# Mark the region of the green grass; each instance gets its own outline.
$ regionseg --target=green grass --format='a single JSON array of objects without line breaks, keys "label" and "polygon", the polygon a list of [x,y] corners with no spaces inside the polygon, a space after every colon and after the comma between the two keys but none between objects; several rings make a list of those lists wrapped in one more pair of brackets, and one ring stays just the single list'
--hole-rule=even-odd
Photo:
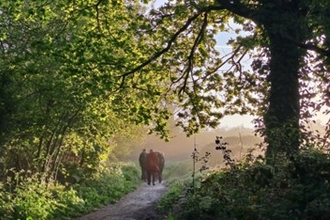
[{"label": "green grass", "polygon": [[192,179],[192,172],[193,168],[192,164],[192,160],[185,160],[175,161],[167,160],[165,166],[163,173],[163,179],[165,180],[166,184],[170,186],[171,185],[177,181],[182,181]]}]

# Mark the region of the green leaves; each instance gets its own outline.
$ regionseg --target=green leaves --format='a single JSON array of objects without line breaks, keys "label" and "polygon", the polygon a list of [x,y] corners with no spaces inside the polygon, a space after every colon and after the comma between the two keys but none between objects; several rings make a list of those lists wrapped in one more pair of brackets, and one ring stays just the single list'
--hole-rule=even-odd
[{"label": "green leaves", "polygon": [[[7,24],[0,30],[2,47],[0,72],[1,80],[1,94],[9,98],[1,100],[1,110],[4,114],[1,119],[1,136],[8,139],[2,139],[4,147],[2,156],[8,167],[16,166],[9,149],[16,149],[18,160],[35,161],[31,163],[23,163],[16,169],[35,169],[50,175],[56,175],[56,170],[76,165],[87,172],[91,172],[99,168],[101,162],[105,162],[114,145],[108,144],[118,131],[125,135],[127,126],[138,129],[141,123],[148,124],[156,117],[152,111],[158,107],[164,89],[158,85],[160,78],[147,74],[126,78],[122,85],[122,75],[150,54],[147,40],[139,28],[147,25],[142,14],[144,8],[134,2],[127,6],[121,1],[85,1],[81,2],[63,1],[50,2],[25,0],[21,1],[1,2],[0,6],[3,10],[2,24]],[[127,131],[127,135],[135,130]],[[12,129],[6,129],[11,124]]]},{"label": "green leaves", "polygon": [[[73,153],[77,163],[83,156],[78,153],[92,152],[95,146],[100,147],[99,156],[109,149],[107,140],[111,139],[117,131],[123,131],[125,125],[148,125],[151,132],[159,133],[162,137],[167,138],[167,120],[173,113],[169,111],[169,106],[175,106],[177,121],[189,135],[207,126],[216,127],[223,116],[229,114],[254,114],[258,116],[264,115],[273,99],[269,100],[269,88],[275,84],[268,82],[286,69],[269,61],[274,57],[273,45],[269,33],[281,33],[288,30],[277,24],[267,29],[261,24],[264,14],[245,14],[252,10],[269,10],[277,7],[275,3],[263,4],[256,2],[247,6],[242,2],[241,11],[224,1],[193,1],[170,1],[159,8],[150,9],[139,2],[111,1],[38,1],[27,0],[23,1],[0,2],[0,7],[3,11],[0,33],[1,57],[0,79],[3,86],[1,92],[5,98],[1,99],[0,111],[6,115],[1,118],[1,128],[12,125],[14,130],[2,129],[2,136],[17,140],[24,139],[32,140],[30,147],[39,161],[45,163],[34,165],[42,169],[49,165],[55,170],[60,163],[60,155],[70,151],[69,143],[74,143]],[[312,12],[307,19],[309,28],[320,28],[321,32],[304,36],[318,47],[317,52],[327,50],[326,34],[327,26],[316,13],[318,5],[310,3],[307,8]],[[228,41],[231,51],[220,50],[216,47],[219,35],[223,33],[242,33]],[[318,74],[323,84],[319,87],[325,91],[324,83],[327,75],[322,66],[320,58],[309,56],[317,62]],[[292,44],[291,39],[281,35],[273,35],[282,37]],[[244,15],[258,22],[245,19]],[[302,3],[301,10],[308,6]],[[302,22],[296,26],[301,29]],[[307,47],[303,41],[301,47]],[[85,151],[78,145],[84,145]],[[312,70],[301,68],[307,72]],[[40,143],[34,142],[35,137]],[[96,161],[102,160],[101,156]]]}]

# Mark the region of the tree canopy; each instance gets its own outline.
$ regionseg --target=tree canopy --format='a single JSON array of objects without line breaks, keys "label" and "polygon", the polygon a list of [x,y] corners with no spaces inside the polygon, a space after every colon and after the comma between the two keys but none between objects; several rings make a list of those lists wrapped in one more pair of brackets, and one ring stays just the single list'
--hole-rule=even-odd
[{"label": "tree canopy", "polygon": [[[71,1],[64,0],[50,1],[17,0],[0,3],[0,85],[0,144],[2,168],[30,169],[55,174],[72,166],[95,168],[111,152],[110,141],[118,133],[125,135],[139,134],[145,124],[152,131],[167,139],[166,122],[173,113],[171,109],[175,106],[178,125],[189,135],[205,127],[216,127],[225,115],[240,114],[250,114],[260,117],[255,121],[257,131],[264,135],[267,145],[266,157],[272,159],[278,154],[294,155],[302,143],[308,143],[312,140],[305,130],[306,121],[322,108],[329,106],[329,34],[330,4],[324,0],[271,1],[265,0],[225,0],[167,1],[157,9],[152,7],[152,1],[109,1],[105,0]],[[227,42],[232,48],[231,54],[224,54],[217,49],[217,38],[221,33],[232,31],[229,23],[236,23],[240,27],[235,30],[237,37]],[[246,58],[251,59],[250,68],[242,62]],[[311,99],[318,96],[322,99]]]},{"label": "tree canopy", "polygon": [[[1,132],[1,167],[3,172],[12,167],[17,170],[30,169],[55,175],[60,171],[66,172],[72,165],[89,170],[97,169],[101,161],[105,161],[108,155],[113,149],[111,140],[119,134],[129,137],[140,138],[138,134],[143,133],[143,124],[147,124],[152,116],[153,110],[159,107],[160,92],[151,85],[140,85],[139,80],[145,81],[151,77],[138,78],[133,76],[126,77],[124,85],[121,75],[144,56],[143,39],[132,38],[142,18],[139,13],[144,9],[135,3],[127,4],[123,2],[91,1],[78,2],[66,1],[12,1],[10,2],[1,2],[1,68],[0,72],[1,92],[0,118]],[[141,47],[137,50],[138,43]]]},{"label": "tree canopy", "polygon": [[[160,49],[143,64],[147,64],[158,57],[163,68],[172,70],[171,81],[171,86],[178,94],[181,111],[179,116],[184,119],[188,119],[189,123],[186,127],[190,131],[195,131],[204,126],[215,126],[223,115],[249,113],[260,117],[256,121],[257,129],[265,138],[267,145],[266,156],[270,159],[279,154],[294,155],[302,143],[310,142],[310,138],[304,131],[308,120],[320,109],[329,106],[329,75],[328,71],[329,57],[329,46],[327,37],[329,33],[328,18],[329,3],[325,1],[288,1],[284,0],[276,1],[249,1],[239,0],[235,1],[220,0],[216,1],[168,1],[160,8],[151,10],[147,16],[150,21],[152,33],[150,37],[150,42],[159,42]],[[241,30],[235,30],[239,36],[227,42],[233,49],[232,55],[222,54],[215,48],[217,35],[221,36],[221,32],[228,32],[228,24],[231,20],[241,26]],[[243,68],[242,59],[247,56],[252,59],[251,68]],[[248,36],[240,35],[241,31],[249,32]],[[139,67],[145,67],[142,63]],[[226,65],[226,69],[221,68]]]}]

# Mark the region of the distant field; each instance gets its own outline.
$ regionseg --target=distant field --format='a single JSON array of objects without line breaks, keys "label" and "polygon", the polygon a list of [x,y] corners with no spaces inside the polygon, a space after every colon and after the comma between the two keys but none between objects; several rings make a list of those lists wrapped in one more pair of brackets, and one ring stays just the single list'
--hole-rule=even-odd
[{"label": "distant field", "polygon": [[[235,128],[237,129],[225,130],[216,130],[208,132],[203,132],[187,138],[184,133],[176,133],[168,143],[154,136],[148,136],[145,141],[141,146],[135,148],[130,156],[130,160],[137,161],[139,154],[143,148],[156,150],[164,153],[166,160],[174,161],[185,161],[185,163],[192,163],[191,156],[195,146],[199,153],[199,156],[203,156],[207,152],[211,153],[209,165],[214,166],[223,164],[222,152],[216,151],[215,148],[215,142],[216,136],[221,136],[223,137],[222,141],[229,143],[228,148],[232,150],[234,159],[240,160],[248,148],[253,148],[258,143],[262,142],[261,138],[254,136],[253,129]],[[258,154],[261,153],[260,149],[256,149]]]}]

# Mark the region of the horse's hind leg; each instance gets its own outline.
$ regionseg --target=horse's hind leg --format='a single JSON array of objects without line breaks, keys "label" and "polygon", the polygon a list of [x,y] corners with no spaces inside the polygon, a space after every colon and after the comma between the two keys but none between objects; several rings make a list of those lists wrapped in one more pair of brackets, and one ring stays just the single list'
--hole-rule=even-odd
[{"label": "horse's hind leg", "polygon": [[160,171],[158,175],[159,183],[163,182],[162,181],[162,173]]},{"label": "horse's hind leg", "polygon": [[155,185],[155,181],[156,177],[155,173],[152,174],[152,179],[153,185]]},{"label": "horse's hind leg", "polygon": [[151,174],[152,176],[151,172],[147,171],[147,184],[150,185],[151,183]]}]

